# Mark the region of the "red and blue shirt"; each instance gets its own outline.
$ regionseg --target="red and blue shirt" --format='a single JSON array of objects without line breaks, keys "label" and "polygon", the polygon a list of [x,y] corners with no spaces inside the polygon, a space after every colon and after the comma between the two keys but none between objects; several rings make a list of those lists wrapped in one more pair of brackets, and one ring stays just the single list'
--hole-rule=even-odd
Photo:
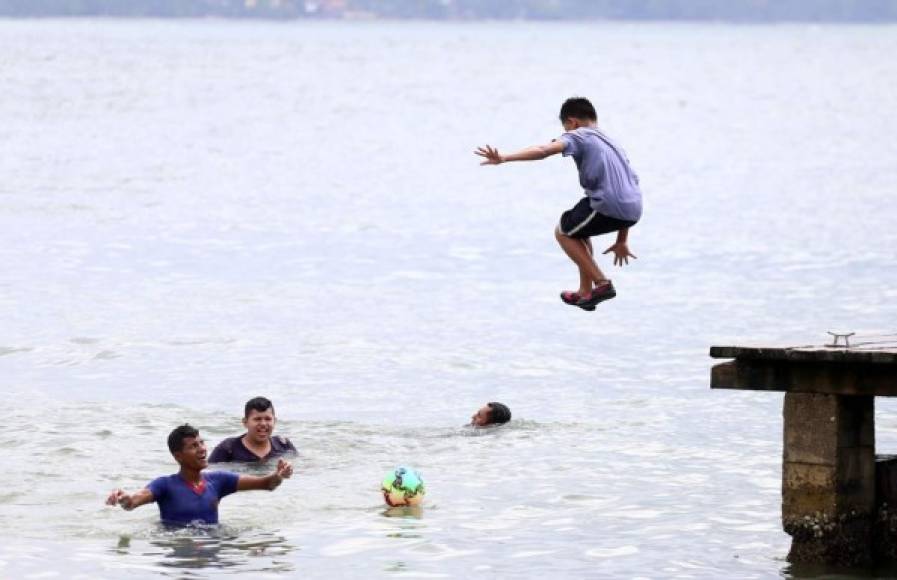
[{"label": "red and blue shirt", "polygon": [[168,524],[189,524],[193,523],[210,524],[218,524],[218,504],[221,499],[237,491],[238,473],[219,471],[218,472],[202,473],[202,482],[196,487],[186,481],[178,474],[159,477],[150,482],[147,486],[159,508],[162,522]]}]

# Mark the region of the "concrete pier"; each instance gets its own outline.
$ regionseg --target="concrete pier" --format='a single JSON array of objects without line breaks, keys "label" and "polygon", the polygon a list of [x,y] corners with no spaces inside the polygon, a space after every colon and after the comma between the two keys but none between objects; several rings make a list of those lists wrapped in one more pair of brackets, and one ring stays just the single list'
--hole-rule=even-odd
[{"label": "concrete pier", "polygon": [[883,459],[877,462],[875,453],[874,396],[897,396],[897,334],[891,335],[837,337],[832,344],[815,346],[715,346],[710,348],[710,357],[733,360],[713,366],[711,376],[711,388],[780,391],[785,392],[783,415],[782,521],[784,530],[793,537],[788,561],[852,566],[869,564],[879,559],[894,559],[897,551],[897,460]]}]

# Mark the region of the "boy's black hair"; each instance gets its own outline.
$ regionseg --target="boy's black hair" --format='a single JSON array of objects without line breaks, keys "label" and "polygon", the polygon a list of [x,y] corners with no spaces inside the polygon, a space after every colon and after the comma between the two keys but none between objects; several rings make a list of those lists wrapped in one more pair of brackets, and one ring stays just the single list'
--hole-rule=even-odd
[{"label": "boy's black hair", "polygon": [[498,402],[490,402],[486,405],[490,408],[490,424],[504,424],[511,420],[511,410],[505,405]]},{"label": "boy's black hair", "polygon": [[260,412],[264,412],[270,409],[273,415],[274,413],[273,403],[268,399],[264,397],[254,397],[245,403],[244,412],[244,418],[247,418],[252,410]]},{"label": "boy's black hair", "polygon": [[582,97],[571,97],[564,102],[560,110],[559,118],[562,123],[568,118],[585,119],[593,121],[597,121],[597,114],[595,109],[591,102],[587,99]]},{"label": "boy's black hair", "polygon": [[199,436],[198,430],[187,423],[176,428],[169,434],[167,442],[169,450],[173,454],[182,451],[183,449],[184,440],[188,438],[195,438]]}]

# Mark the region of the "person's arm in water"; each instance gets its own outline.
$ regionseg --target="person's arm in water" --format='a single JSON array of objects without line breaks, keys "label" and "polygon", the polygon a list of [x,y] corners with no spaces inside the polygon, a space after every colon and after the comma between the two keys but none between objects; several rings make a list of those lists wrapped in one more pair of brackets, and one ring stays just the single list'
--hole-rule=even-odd
[{"label": "person's arm in water", "polygon": [[614,265],[621,266],[625,264],[628,265],[628,258],[638,259],[637,257],[630,252],[627,242],[628,238],[628,232],[629,228],[624,228],[617,231],[617,239],[615,243],[602,253],[605,254],[614,252]]},{"label": "person's arm in water", "polygon": [[153,493],[148,489],[144,488],[130,495],[119,488],[111,492],[106,501],[106,505],[119,505],[124,509],[128,511],[132,510],[138,507],[154,501]]},{"label": "person's arm in water", "polygon": [[294,471],[290,462],[280,459],[278,462],[276,470],[267,476],[260,476],[240,475],[237,484],[237,491],[256,490],[267,490],[272,491],[278,487],[284,479],[289,479]]},{"label": "person's arm in water", "polygon": [[478,147],[474,154],[484,158],[480,165],[496,165],[507,162],[516,161],[530,161],[541,160],[553,155],[564,152],[564,142],[560,140],[556,140],[544,145],[531,146],[507,155],[500,154],[498,150],[488,145],[482,147]]}]

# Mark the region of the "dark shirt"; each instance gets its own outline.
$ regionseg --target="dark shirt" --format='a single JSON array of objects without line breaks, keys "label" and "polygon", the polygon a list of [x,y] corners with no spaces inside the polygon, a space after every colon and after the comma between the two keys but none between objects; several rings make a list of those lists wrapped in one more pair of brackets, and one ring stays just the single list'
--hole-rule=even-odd
[{"label": "dark shirt", "polygon": [[162,521],[167,524],[188,524],[193,523],[218,524],[218,506],[220,499],[237,491],[239,475],[232,472],[221,471],[219,472],[202,473],[203,487],[200,493],[196,491],[178,474],[160,477],[153,480],[147,486],[159,508]]},{"label": "dark shirt", "polygon": [[294,454],[297,452],[295,448],[288,438],[277,436],[270,437],[271,445],[271,451],[264,457],[260,457],[245,447],[242,441],[242,435],[237,437],[227,438],[217,445],[209,458],[209,463],[226,462],[252,462],[263,461],[286,454]]}]

